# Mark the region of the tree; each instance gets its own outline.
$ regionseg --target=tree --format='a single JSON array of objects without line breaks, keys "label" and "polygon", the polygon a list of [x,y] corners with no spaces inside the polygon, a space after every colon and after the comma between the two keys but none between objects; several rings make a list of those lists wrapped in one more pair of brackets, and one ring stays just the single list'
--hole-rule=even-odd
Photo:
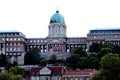
[{"label": "tree", "polygon": [[55,64],[57,61],[57,56],[54,54],[53,53],[50,57],[49,62],[51,64]]},{"label": "tree", "polygon": [[34,48],[25,54],[25,64],[29,64],[27,65],[31,64],[29,65],[34,64],[32,65],[36,64],[40,64],[40,60],[42,59],[40,56],[39,51],[40,53],[40,49],[36,47]]},{"label": "tree", "polygon": [[88,55],[87,54],[86,51],[84,47],[77,47],[73,52],[74,54],[78,54],[80,57],[84,57]]},{"label": "tree", "polygon": [[57,57],[54,53],[53,56],[52,54],[49,60],[48,59],[48,64],[51,64],[55,66],[62,65],[64,65],[64,61],[61,59],[57,59]]},{"label": "tree", "polygon": [[106,54],[112,53],[112,49],[110,48],[101,48],[100,52],[98,54],[98,58],[100,59]]},{"label": "tree", "polygon": [[[100,64],[100,68],[99,72],[94,75],[93,80],[115,80],[120,80],[120,58],[118,54],[114,54],[110,53],[112,54],[107,54],[101,58]],[[101,76],[104,76],[102,77],[101,78],[101,79],[98,78]]]},{"label": "tree", "polygon": [[0,80],[21,80],[22,78],[22,76],[20,75],[13,75],[12,73],[4,72],[2,73],[0,73]]},{"label": "tree", "polygon": [[12,66],[9,70],[9,72],[15,75],[19,75],[24,76],[24,69],[17,66],[13,67]]},{"label": "tree", "polygon": [[77,54],[73,54],[68,58],[67,58],[66,62],[66,66],[70,68],[71,69],[75,69],[73,70],[78,69],[85,69],[87,66],[87,58],[85,57],[81,57]]},{"label": "tree", "polygon": [[79,55],[77,54],[72,54],[71,56],[66,59],[66,66],[72,69],[76,69],[78,65],[77,63],[79,60]]},{"label": "tree", "polygon": [[77,64],[76,70],[77,68],[80,69],[86,69],[87,68],[87,64],[88,62],[87,57],[79,57],[79,60],[76,62]]},{"label": "tree", "polygon": [[101,49],[102,48],[102,44],[98,43],[93,43],[89,48],[89,52],[94,52],[98,53]]},{"label": "tree", "polygon": [[116,45],[115,44],[113,53],[115,53],[116,54],[117,52],[120,56],[120,46]]},{"label": "tree", "polygon": [[99,67],[99,59],[96,57],[88,57],[87,60],[88,60],[87,64],[88,62],[87,66],[88,64],[87,68],[92,69],[97,69],[98,71]]}]

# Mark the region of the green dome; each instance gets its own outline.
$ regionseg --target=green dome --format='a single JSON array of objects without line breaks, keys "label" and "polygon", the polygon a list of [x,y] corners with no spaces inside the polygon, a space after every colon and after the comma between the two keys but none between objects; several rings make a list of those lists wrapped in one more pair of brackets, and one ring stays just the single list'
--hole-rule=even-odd
[{"label": "green dome", "polygon": [[55,11],[57,12],[51,17],[50,22],[51,23],[66,23],[64,22],[64,18],[60,13],[59,15],[59,11]]}]

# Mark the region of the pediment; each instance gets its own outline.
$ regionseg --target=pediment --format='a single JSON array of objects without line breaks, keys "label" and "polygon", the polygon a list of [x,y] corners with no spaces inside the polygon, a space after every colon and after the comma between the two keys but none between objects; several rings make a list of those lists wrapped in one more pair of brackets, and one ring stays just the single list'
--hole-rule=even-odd
[{"label": "pediment", "polygon": [[40,72],[41,75],[51,74],[51,70],[46,67],[45,67],[41,69]]}]

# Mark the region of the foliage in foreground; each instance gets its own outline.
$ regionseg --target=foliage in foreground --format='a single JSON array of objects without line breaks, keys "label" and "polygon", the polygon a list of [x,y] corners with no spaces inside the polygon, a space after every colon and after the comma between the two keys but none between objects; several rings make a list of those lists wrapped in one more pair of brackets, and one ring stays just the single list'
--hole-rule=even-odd
[{"label": "foliage in foreground", "polygon": [[24,74],[24,69],[17,66],[13,67],[12,66],[9,70],[9,72],[17,76],[17,75],[21,75],[23,78]]},{"label": "foliage in foreground", "polygon": [[120,80],[120,58],[118,54],[114,54],[110,53],[112,54],[107,54],[104,56],[102,58],[100,62],[100,70],[93,76],[93,80]]},{"label": "foliage in foreground", "polygon": [[22,78],[22,76],[20,75],[15,75],[11,73],[5,72],[1,73],[0,74],[0,80],[21,80]]}]

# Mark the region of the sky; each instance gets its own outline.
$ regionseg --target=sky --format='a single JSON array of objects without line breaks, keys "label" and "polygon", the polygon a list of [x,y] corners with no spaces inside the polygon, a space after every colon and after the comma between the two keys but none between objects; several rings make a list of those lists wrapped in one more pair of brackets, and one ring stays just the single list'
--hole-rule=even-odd
[{"label": "sky", "polygon": [[55,13],[57,9],[59,10],[60,14],[62,14],[64,16],[66,27],[67,25],[67,36],[70,37],[86,37],[89,32],[89,30],[94,29],[105,28],[120,28],[120,0],[0,0],[0,31],[12,30],[16,30],[21,32],[26,35],[27,38],[43,38],[48,36],[48,27],[51,16]]}]

